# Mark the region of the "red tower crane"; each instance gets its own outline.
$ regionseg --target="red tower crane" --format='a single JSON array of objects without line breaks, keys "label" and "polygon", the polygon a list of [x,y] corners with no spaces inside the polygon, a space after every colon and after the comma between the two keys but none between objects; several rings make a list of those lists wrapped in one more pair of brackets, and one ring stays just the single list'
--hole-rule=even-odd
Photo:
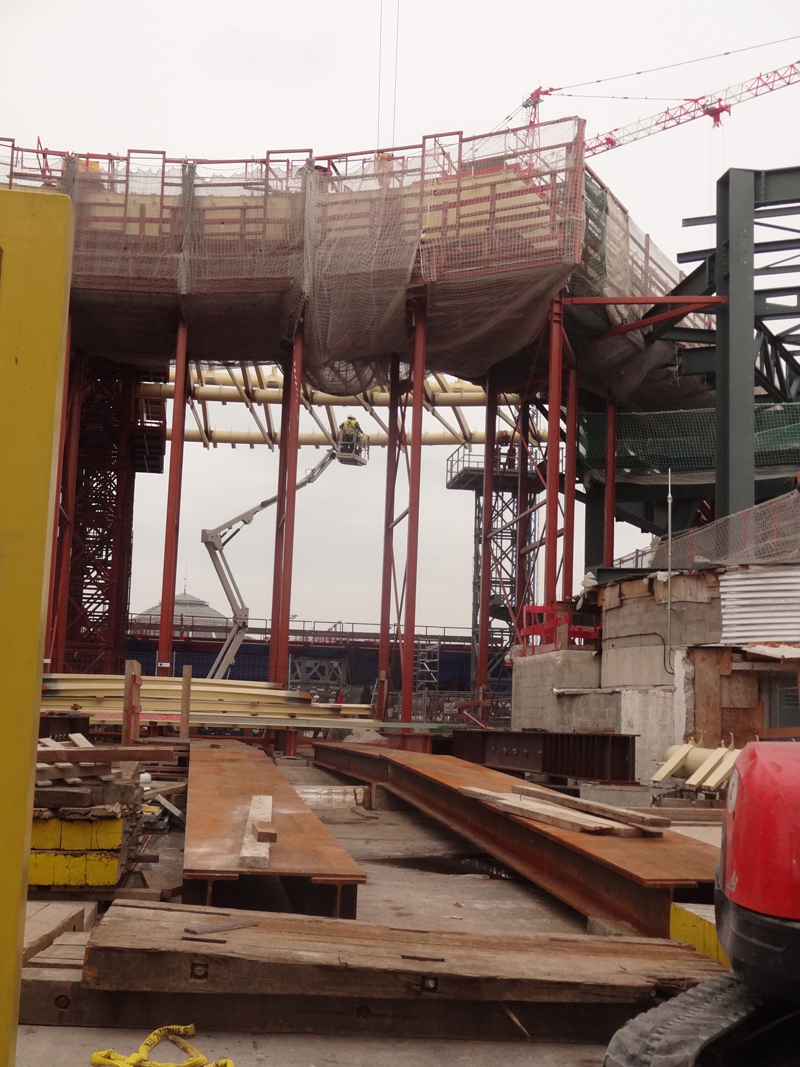
[{"label": "red tower crane", "polygon": [[[711,117],[714,126],[720,125],[723,114],[730,112],[733,105],[783,88],[800,81],[800,61],[767,73],[762,73],[749,80],[699,98],[688,98],[679,104],[660,113],[591,137],[586,141],[585,154],[587,158],[609,150],[702,117]],[[560,89],[538,87],[524,103],[524,107],[531,110],[531,123],[536,123],[539,104],[544,97],[560,93]]]}]

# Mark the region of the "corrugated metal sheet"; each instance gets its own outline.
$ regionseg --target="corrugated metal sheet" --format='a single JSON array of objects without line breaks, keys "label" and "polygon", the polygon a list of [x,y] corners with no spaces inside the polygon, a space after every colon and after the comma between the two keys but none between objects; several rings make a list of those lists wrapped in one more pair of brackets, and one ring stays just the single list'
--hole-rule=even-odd
[{"label": "corrugated metal sheet", "polygon": [[781,642],[789,644],[800,642],[800,565],[787,565],[772,567],[753,567],[725,572],[720,579],[722,626],[722,644],[738,645],[762,642]]}]

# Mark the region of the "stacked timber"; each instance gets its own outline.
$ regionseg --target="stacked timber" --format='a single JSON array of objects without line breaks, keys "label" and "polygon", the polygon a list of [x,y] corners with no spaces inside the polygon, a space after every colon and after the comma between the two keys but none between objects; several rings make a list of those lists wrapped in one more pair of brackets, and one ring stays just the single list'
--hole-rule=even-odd
[{"label": "stacked timber", "polygon": [[[112,890],[125,880],[132,869],[141,844],[143,790],[137,781],[141,749],[116,747],[96,748],[81,734],[71,734],[67,745],[45,737],[40,739],[37,754],[36,781],[28,881],[30,890],[87,891]],[[144,749],[146,759],[172,759],[171,749]]]},{"label": "stacked timber", "polygon": [[[222,679],[196,678],[191,680],[189,722],[192,727],[207,726],[261,728],[265,722],[282,726],[334,723],[350,727],[374,722],[374,708],[370,705],[314,703],[310,692],[283,690],[276,683]],[[126,688],[124,675],[50,674],[43,677],[41,708],[42,714],[76,712],[90,716],[91,723],[113,725],[122,723]],[[177,677],[139,676],[139,699],[142,721],[164,725],[180,726],[183,686],[183,678]]]}]

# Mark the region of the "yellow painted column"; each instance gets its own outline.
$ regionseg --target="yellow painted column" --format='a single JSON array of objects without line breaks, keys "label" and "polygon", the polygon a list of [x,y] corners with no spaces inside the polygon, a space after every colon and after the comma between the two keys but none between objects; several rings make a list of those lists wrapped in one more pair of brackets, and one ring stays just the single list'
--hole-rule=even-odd
[{"label": "yellow painted column", "polygon": [[3,385],[0,414],[0,738],[0,779],[6,801],[0,825],[0,854],[3,866],[0,882],[0,1067],[14,1065],[25,908],[49,565],[55,494],[54,480],[63,382],[72,248],[72,213],[69,198],[60,194],[0,190],[0,380]]}]

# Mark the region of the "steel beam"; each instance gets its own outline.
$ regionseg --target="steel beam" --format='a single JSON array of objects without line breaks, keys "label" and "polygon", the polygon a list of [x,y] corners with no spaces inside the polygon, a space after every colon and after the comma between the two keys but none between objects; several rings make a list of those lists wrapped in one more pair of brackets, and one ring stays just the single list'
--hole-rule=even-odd
[{"label": "steel beam", "polygon": [[716,347],[716,514],[718,518],[746,509],[754,504],[755,478],[755,458],[753,384],[755,355],[754,340],[754,238],[755,176],[752,170],[730,169],[717,183],[717,224],[716,273],[718,294],[728,297],[728,303],[720,305],[717,312]]},{"label": "steel beam", "polygon": [[528,570],[527,555],[524,550],[529,541],[530,515],[520,518],[527,512],[530,505],[530,487],[528,442],[530,438],[530,404],[521,403],[519,415],[519,440],[517,448],[518,473],[516,511],[517,516],[516,537],[516,561],[514,609],[518,643],[522,643],[520,632],[524,624],[524,608],[528,598]]},{"label": "steel beam", "polygon": [[491,368],[487,376],[485,434],[482,500],[481,518],[480,587],[476,668],[473,688],[476,692],[484,690],[488,683],[488,676],[491,587],[492,583],[492,546],[491,542],[495,484],[497,403],[494,372]]},{"label": "steel beam", "polygon": [[[647,882],[625,873],[624,862],[606,863],[581,841],[561,837],[571,831],[553,832],[531,821],[507,815],[445,784],[435,774],[384,756],[379,750],[332,743],[314,743],[315,764],[364,781],[377,783],[452,830],[582,914],[610,921],[627,922],[642,936],[668,937],[672,894],[675,887],[695,888],[699,883],[679,877],[670,883],[658,874],[659,863],[653,865],[654,880]],[[640,840],[645,847],[661,848],[661,843]],[[708,888],[713,884],[713,864],[709,864]],[[487,775],[496,774],[467,764]],[[434,760],[448,757],[420,757]],[[672,851],[672,841],[665,851]]]},{"label": "steel beam", "polygon": [[[286,506],[286,476],[288,456],[287,442],[289,437],[290,416],[289,411],[291,390],[287,387],[282,393],[278,472],[273,571],[269,668],[269,681],[276,682],[278,667],[278,636],[281,611],[282,583],[280,579],[282,569]],[[285,368],[284,379],[288,376]]]},{"label": "steel beam", "polygon": [[614,532],[616,489],[616,425],[617,407],[613,401],[607,401],[606,408],[606,454],[604,508],[603,566],[609,567],[613,565],[614,553]]},{"label": "steel beam", "polygon": [[409,488],[404,625],[402,667],[401,720],[409,723],[412,718],[418,557],[420,497],[420,476],[421,472],[423,407],[426,346],[427,304],[424,296],[416,300],[412,371],[413,394],[412,405],[412,430],[409,454]]},{"label": "steel beam", "polygon": [[50,646],[48,654],[50,671],[58,673],[64,670],[65,650],[69,596],[70,566],[77,484],[79,444],[85,360],[81,357],[71,359],[64,416],[67,426],[65,437],[60,482],[60,493],[57,498],[58,526],[58,537],[55,556],[53,601],[50,624]]},{"label": "steel beam", "polygon": [[567,601],[572,599],[573,589],[575,510],[578,421],[578,402],[577,369],[574,365],[569,371],[567,399],[564,490],[564,526],[562,580],[562,600]]},{"label": "steel beam", "polygon": [[544,601],[548,607],[555,607],[557,592],[557,558],[558,548],[561,417],[563,319],[563,296],[560,292],[552,299],[550,316],[549,371],[548,400],[548,441],[546,461],[545,576]]},{"label": "steel beam", "polygon": [[167,498],[167,506],[158,653],[156,674],[160,676],[171,676],[172,670],[173,628],[179,534],[183,462],[187,380],[187,326],[182,317],[178,324],[176,351],[175,396],[173,403]]},{"label": "steel beam", "polygon": [[399,454],[398,427],[400,389],[399,378],[399,356],[392,355],[390,365],[390,398],[388,420],[388,435],[385,498],[379,650],[378,657],[378,681],[376,695],[376,714],[379,719],[385,718],[390,686],[391,658],[391,605],[393,588],[394,560],[395,497]]},{"label": "steel beam", "polygon": [[[288,408],[289,426],[286,450],[285,512],[283,526],[281,572],[274,575],[274,581],[280,581],[281,586],[277,636],[275,648],[276,662],[274,681],[284,688],[288,688],[289,654],[289,634],[291,599],[298,454],[298,444],[304,350],[302,324],[294,338]],[[273,623],[273,638],[275,633]]]}]

